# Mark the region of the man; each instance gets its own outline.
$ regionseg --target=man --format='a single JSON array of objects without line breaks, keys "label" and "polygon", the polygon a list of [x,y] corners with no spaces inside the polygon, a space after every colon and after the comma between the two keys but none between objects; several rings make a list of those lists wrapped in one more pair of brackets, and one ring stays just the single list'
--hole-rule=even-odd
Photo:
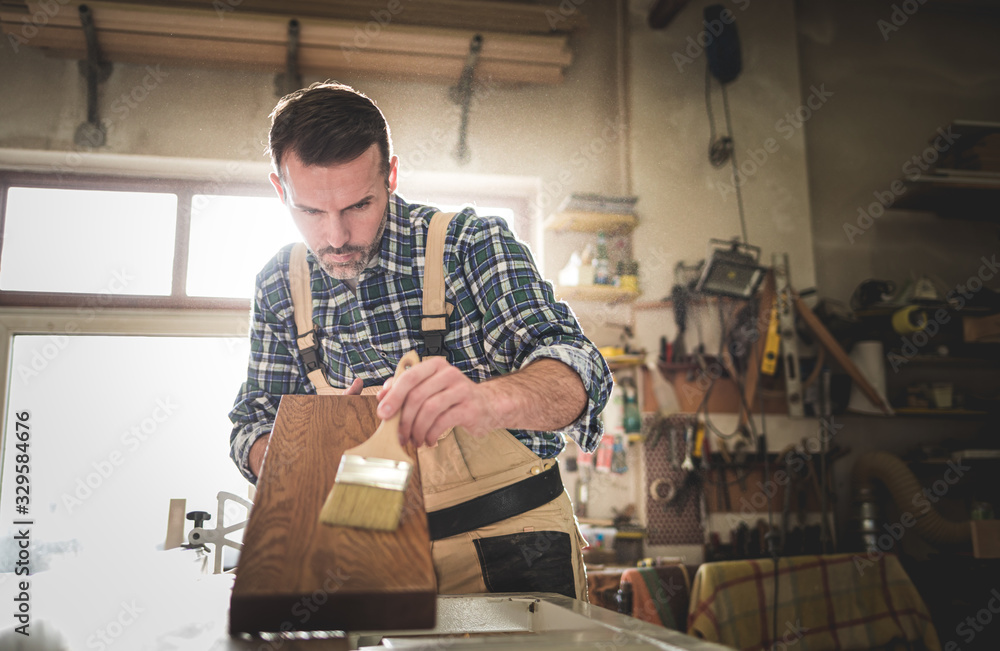
[{"label": "man", "polygon": [[[343,85],[322,82],[284,97],[273,111],[269,145],[274,171],[269,177],[308,246],[308,257],[294,264],[291,244],[280,250],[258,275],[251,327],[251,354],[247,378],[232,411],[231,457],[250,482],[257,482],[281,394],[321,392],[329,384],[351,395],[379,385],[377,416],[384,420],[400,412],[400,441],[416,446],[441,593],[546,591],[586,598],[579,533],[554,458],[565,445],[563,433],[571,434],[585,450],[594,450],[602,436],[598,415],[608,399],[611,373],[566,306],[554,301],[550,285],[541,278],[526,247],[515,239],[502,219],[477,217],[470,208],[430,228],[435,208],[408,204],[396,195],[398,160],[392,153],[390,131],[381,112],[369,98]],[[293,306],[289,268],[301,269],[313,301]],[[448,308],[429,316],[422,288],[439,283]],[[397,362],[410,349],[417,349],[424,361],[390,383]],[[440,261],[428,260],[435,238],[444,249]],[[310,326],[296,328],[296,311],[302,319],[312,307]],[[445,279],[428,280],[427,273],[443,267]],[[321,373],[306,364],[315,353]]]}]

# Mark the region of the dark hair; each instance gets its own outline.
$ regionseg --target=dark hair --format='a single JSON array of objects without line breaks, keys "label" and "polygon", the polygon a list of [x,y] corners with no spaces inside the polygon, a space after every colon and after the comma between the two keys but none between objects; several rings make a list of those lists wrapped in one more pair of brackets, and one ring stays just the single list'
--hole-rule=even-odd
[{"label": "dark hair", "polygon": [[314,83],[306,88],[291,93],[281,98],[270,115],[272,124],[269,135],[268,150],[278,177],[282,176],[281,163],[286,152],[293,151],[305,165],[326,165],[353,161],[376,143],[381,151],[383,173],[388,176],[392,150],[390,130],[382,113],[370,98],[346,85],[328,81]]}]

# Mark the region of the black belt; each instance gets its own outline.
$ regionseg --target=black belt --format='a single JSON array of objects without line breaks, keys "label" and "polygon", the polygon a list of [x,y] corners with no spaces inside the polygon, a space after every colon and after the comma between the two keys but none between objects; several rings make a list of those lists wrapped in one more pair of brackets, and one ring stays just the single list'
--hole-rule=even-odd
[{"label": "black belt", "polygon": [[546,504],[558,497],[564,491],[557,462],[550,469],[487,494],[450,507],[427,513],[430,536],[431,540],[439,540],[487,526],[526,512]]}]

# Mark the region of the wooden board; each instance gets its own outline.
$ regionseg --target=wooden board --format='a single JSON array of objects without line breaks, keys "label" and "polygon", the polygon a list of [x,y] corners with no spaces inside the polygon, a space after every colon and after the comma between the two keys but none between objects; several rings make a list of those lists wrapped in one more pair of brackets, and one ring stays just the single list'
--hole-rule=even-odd
[{"label": "wooden board", "polygon": [[436,583],[418,468],[411,473],[399,529],[391,533],[321,525],[317,517],[331,488],[343,451],[365,441],[377,427],[375,396],[317,396],[289,395],[282,398],[246,530],[231,600],[230,633],[290,630],[382,630],[432,628],[435,624]]},{"label": "wooden board", "polygon": [[826,328],[819,319],[797,294],[793,294],[793,302],[797,312],[826,350],[848,374],[859,387],[872,404],[887,415],[892,415],[892,409],[856,366],[837,341]]},{"label": "wooden board", "polygon": [[107,0],[118,4],[176,7],[210,10],[214,20],[228,19],[240,13],[254,12],[276,14],[285,17],[311,17],[354,20],[383,27],[387,24],[409,24],[477,30],[488,29],[513,33],[539,33],[568,32],[587,27],[585,12],[577,8],[581,3],[561,3],[554,0],[543,4],[492,0],[429,0],[393,2],[372,0],[286,0],[279,2],[270,0]]}]

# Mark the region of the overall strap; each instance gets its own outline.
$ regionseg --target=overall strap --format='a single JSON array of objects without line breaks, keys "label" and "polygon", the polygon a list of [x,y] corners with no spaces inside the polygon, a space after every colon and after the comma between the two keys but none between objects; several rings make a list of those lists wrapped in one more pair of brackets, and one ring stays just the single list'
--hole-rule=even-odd
[{"label": "overall strap", "polygon": [[447,318],[453,306],[447,305],[445,301],[444,260],[444,246],[449,224],[457,213],[445,213],[437,212],[432,216],[428,229],[425,246],[425,262],[423,284],[421,332],[425,348],[424,356],[446,356],[447,352],[444,347],[444,338],[447,332]]},{"label": "overall strap", "polygon": [[315,328],[312,322],[312,295],[309,265],[306,258],[307,248],[305,244],[300,242],[292,248],[289,266],[289,278],[293,312],[298,336],[296,341],[309,378],[319,395],[339,395],[341,391],[330,386],[320,365],[315,336]]}]

